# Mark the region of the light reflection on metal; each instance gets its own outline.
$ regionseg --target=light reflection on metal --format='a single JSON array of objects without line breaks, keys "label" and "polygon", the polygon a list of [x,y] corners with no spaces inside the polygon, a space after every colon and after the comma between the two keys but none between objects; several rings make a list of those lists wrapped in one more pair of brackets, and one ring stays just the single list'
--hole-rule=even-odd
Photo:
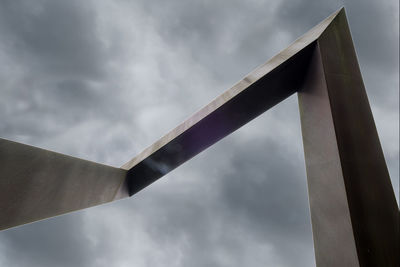
[{"label": "light reflection on metal", "polygon": [[1,139],[0,146],[0,230],[131,196],[291,95],[298,92],[307,175],[316,260],[317,266],[399,266],[399,212],[363,83],[344,10],[340,9],[297,40],[287,48],[251,73],[213,101],[120,168],[116,168]]}]

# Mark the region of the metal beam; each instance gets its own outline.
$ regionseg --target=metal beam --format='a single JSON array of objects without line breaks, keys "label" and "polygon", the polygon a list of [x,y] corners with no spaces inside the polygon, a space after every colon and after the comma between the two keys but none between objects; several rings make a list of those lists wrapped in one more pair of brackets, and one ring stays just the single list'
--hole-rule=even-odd
[{"label": "metal beam", "polygon": [[245,124],[296,92],[301,86],[316,41],[319,37],[335,18],[339,11],[337,11],[305,34],[289,46],[264,64],[253,71],[235,85],[167,134],[134,158],[121,167],[128,170],[127,184],[130,196],[153,182],[226,136],[230,134]]},{"label": "metal beam", "polygon": [[318,266],[399,266],[399,212],[389,175],[359,68],[344,9],[336,17],[318,39],[306,79],[298,95],[307,173],[312,224],[315,246],[316,261]]},{"label": "metal beam", "polygon": [[126,176],[126,170],[108,166],[64,155],[58,153],[3,139],[0,139],[0,230],[24,224],[97,205],[112,201]]}]

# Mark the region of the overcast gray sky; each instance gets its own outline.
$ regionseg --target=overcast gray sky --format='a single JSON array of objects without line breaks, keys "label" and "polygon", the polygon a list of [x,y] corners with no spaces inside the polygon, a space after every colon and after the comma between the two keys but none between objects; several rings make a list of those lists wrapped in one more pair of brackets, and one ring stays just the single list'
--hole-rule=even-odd
[{"label": "overcast gray sky", "polygon": [[[398,198],[399,174],[399,0],[365,0],[331,1],[293,0],[207,1],[150,0],[122,1],[0,0],[0,137],[115,166],[120,166],[250,72],[344,4],[346,9],[360,65],[395,190]],[[315,265],[308,205],[304,160],[296,96],[293,96],[131,198],[105,205],[0,232],[0,267],[88,266],[311,266]]]}]

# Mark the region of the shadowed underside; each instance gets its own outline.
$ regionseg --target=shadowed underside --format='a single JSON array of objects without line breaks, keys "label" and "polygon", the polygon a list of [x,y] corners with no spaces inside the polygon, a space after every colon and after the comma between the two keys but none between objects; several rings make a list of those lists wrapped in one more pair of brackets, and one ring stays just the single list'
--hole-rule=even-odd
[{"label": "shadowed underside", "polygon": [[252,72],[231,88],[120,168],[116,168],[5,140],[0,138],[0,230],[131,196],[291,95],[298,92],[309,193],[311,215],[317,266],[399,266],[399,212],[359,69],[344,10],[342,8],[323,21],[269,61]]}]

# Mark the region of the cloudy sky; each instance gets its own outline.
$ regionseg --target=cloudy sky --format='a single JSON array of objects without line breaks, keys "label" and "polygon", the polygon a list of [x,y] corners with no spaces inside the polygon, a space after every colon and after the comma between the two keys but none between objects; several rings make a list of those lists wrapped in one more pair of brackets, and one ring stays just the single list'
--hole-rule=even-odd
[{"label": "cloudy sky", "polygon": [[[118,0],[67,1],[55,0],[0,0],[0,137],[115,166],[120,166],[228,88],[257,66],[263,63],[313,26],[343,5],[346,9],[362,72],[393,183],[398,198],[399,176],[399,8],[397,0],[356,0],[342,1],[298,0],[202,1]],[[315,266],[308,204],[304,160],[296,96],[293,96],[131,198],[82,211],[0,232],[0,267],[92,266]]]}]

